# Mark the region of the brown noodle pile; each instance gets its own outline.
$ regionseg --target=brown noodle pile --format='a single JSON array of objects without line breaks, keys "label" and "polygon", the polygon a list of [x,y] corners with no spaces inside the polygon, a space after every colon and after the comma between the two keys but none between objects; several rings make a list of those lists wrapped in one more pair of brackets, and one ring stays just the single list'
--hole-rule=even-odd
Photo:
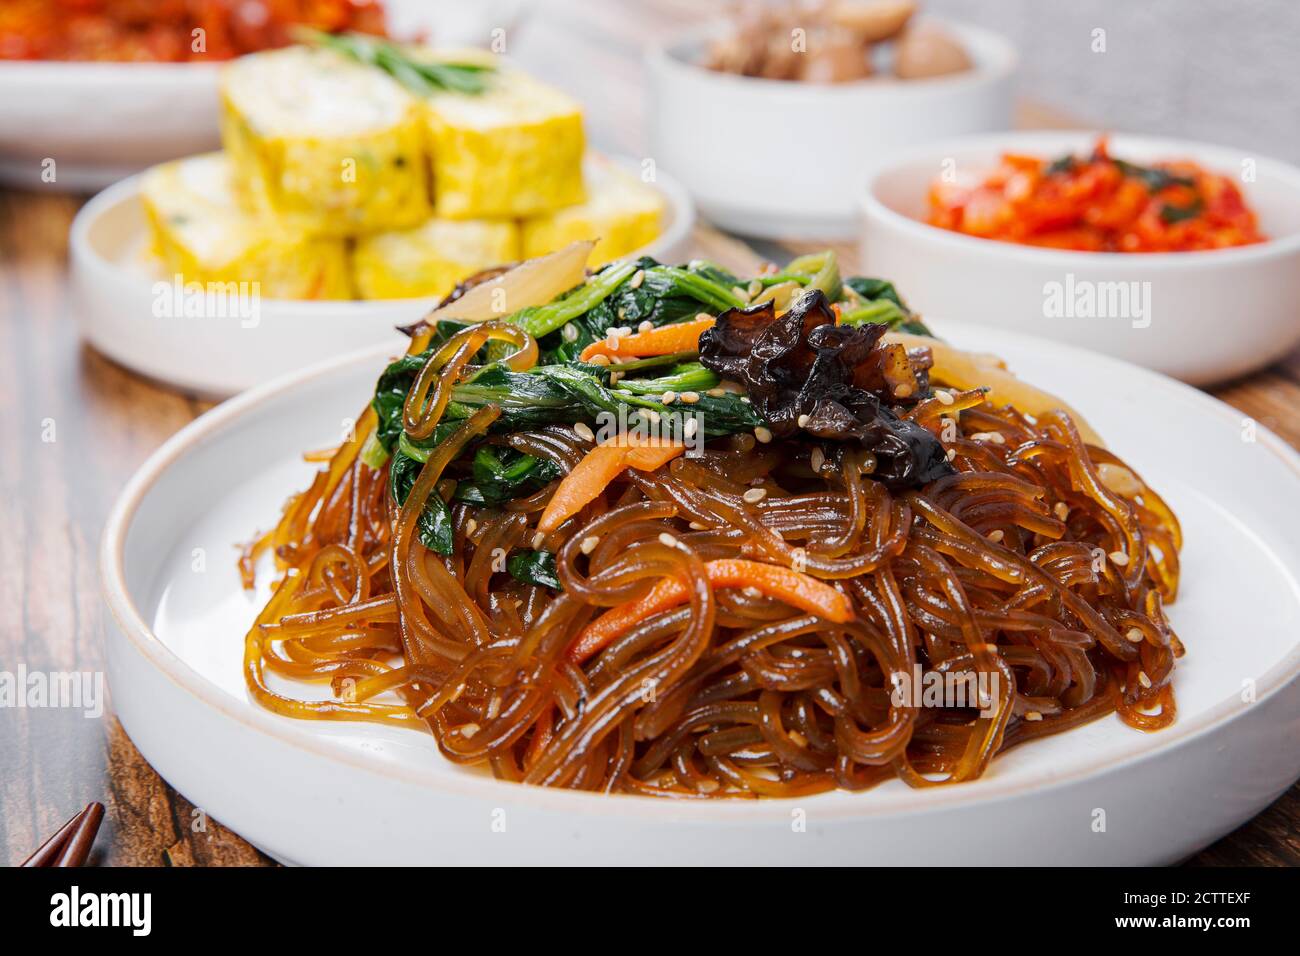
[{"label": "brown noodle pile", "polygon": [[[431,728],[444,755],[459,763],[488,762],[497,777],[541,785],[676,797],[793,796],[839,788],[859,790],[896,775],[913,786],[978,778],[995,755],[1022,742],[1069,729],[1112,712],[1143,731],[1166,727],[1176,716],[1170,676],[1181,649],[1162,608],[1176,593],[1181,530],[1162,500],[1106,450],[1084,445],[1069,418],[1057,411],[1032,420],[1009,407],[993,408],[977,389],[919,403],[911,417],[943,438],[959,474],[895,496],[871,478],[861,455],[812,471],[821,456],[797,442],[758,444],[749,433],[711,442],[701,458],[680,458],[652,473],[629,470],[601,497],[547,538],[544,547],[555,552],[563,593],[516,581],[498,557],[530,542],[555,483],[498,511],[454,504],[455,552],[445,559],[420,544],[414,528],[429,494],[449,495],[456,462],[499,413],[493,405],[479,410],[434,451],[400,510],[387,492],[388,469],[363,465],[358,453],[376,421],[371,410],[306,492],[291,499],[277,528],[248,549],[240,563],[248,587],[259,552],[270,548],[285,575],[246,639],[245,678],[256,701],[279,714],[312,719],[367,720]],[[833,624],[747,589],[710,587],[704,562],[737,557],[802,569],[851,598],[857,620]],[[488,337],[513,340],[516,368],[535,362],[536,345],[513,328],[489,322],[461,333],[430,359],[407,407],[407,427],[427,435],[443,412],[450,387]],[[991,717],[970,708],[899,706],[891,700],[890,673],[912,674],[918,662],[924,671],[997,677]],[[646,618],[585,661],[568,654],[578,634],[605,610],[640,597],[666,576],[686,582],[690,602]],[[591,446],[565,425],[488,438],[570,469]],[[334,701],[297,701],[268,689],[267,675],[332,683]],[[741,497],[758,482],[768,492],[758,504]],[[411,355],[428,347],[428,330],[416,334]],[[402,703],[376,700],[393,691]]]}]

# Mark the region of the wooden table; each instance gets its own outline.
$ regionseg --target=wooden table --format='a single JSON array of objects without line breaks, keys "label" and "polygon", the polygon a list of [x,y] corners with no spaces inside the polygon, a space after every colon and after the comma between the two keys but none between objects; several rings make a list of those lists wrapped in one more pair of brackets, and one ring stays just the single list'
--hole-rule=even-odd
[{"label": "wooden table", "polygon": [[[96,546],[115,494],[150,452],[209,405],[144,381],[102,357],[77,340],[67,279],[66,236],[81,199],[51,192],[0,191],[0,570],[0,670],[103,671],[104,633],[113,625],[99,594]],[[92,862],[111,865],[267,864],[269,860],[216,821],[206,821],[143,760],[112,715],[111,701],[103,719],[85,719],[78,710],[0,708],[0,865],[17,863],[87,801],[104,801],[108,811]],[[636,5],[555,0],[524,30],[514,51],[528,68],[587,98],[589,137],[601,148],[642,155],[638,45],[676,28],[692,9],[684,0]],[[1191,859],[1192,864],[1300,864],[1300,789],[1297,785],[1254,820]],[[1300,447],[1300,351],[1270,369],[1211,392]],[[694,252],[738,269],[823,247],[825,243],[750,243],[703,225],[696,230]],[[1021,125],[1061,125],[1051,111],[1025,109]],[[856,267],[856,249],[833,243],[850,273]]]}]

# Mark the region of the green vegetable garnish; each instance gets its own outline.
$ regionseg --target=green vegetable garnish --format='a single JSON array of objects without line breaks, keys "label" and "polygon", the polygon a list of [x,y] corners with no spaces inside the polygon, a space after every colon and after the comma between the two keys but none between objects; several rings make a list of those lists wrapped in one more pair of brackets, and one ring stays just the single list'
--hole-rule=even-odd
[{"label": "green vegetable garnish", "polygon": [[414,57],[403,47],[381,38],[359,33],[328,33],[300,26],[295,32],[296,36],[309,45],[330,49],[358,62],[384,71],[414,94],[424,96],[443,91],[448,91],[474,95],[486,90],[486,75],[495,71],[493,66],[480,63],[456,63],[425,60]]}]

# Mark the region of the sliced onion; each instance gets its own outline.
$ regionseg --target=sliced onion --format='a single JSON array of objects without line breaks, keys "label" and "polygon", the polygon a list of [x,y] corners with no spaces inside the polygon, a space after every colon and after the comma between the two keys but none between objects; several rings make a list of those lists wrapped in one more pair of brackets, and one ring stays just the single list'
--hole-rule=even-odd
[{"label": "sliced onion", "polygon": [[496,277],[472,288],[459,298],[430,313],[424,320],[431,325],[442,320],[473,322],[503,318],[527,307],[545,305],[561,294],[581,284],[585,280],[587,260],[595,241],[578,241],[547,255],[525,261]]},{"label": "sliced onion", "polygon": [[1020,412],[1036,416],[1060,409],[1070,416],[1084,441],[1089,444],[1105,448],[1105,442],[1078,412],[1059,398],[1021,380],[1007,370],[1003,361],[995,356],[963,351],[937,339],[900,332],[888,332],[883,339],[902,344],[909,348],[930,349],[934,362],[930,378],[962,390],[984,387],[990,400],[1014,406]]}]

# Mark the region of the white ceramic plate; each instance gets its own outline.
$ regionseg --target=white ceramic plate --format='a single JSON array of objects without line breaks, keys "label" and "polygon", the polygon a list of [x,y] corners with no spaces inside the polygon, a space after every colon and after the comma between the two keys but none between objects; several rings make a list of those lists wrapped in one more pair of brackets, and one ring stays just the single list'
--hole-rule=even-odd
[{"label": "white ceramic plate", "polygon": [[1035,248],[963,235],[926,224],[928,188],[945,170],[974,181],[995,166],[1005,151],[1052,158],[1091,151],[1097,131],[1044,131],[972,137],[927,145],[888,159],[872,174],[862,198],[862,257],[866,272],[891,278],[912,306],[924,314],[949,315],[1085,346],[1200,385],[1220,381],[1257,369],[1287,354],[1300,340],[1300,168],[1247,151],[1190,142],[1117,133],[1110,136],[1110,155],[1142,163],[1166,159],[1191,159],[1212,170],[1236,178],[1270,242],[1232,249],[1160,254],[1093,253]]},{"label": "white ceramic plate", "polygon": [[[136,176],[108,188],[82,208],[72,225],[70,241],[73,285],[79,306],[75,311],[82,335],[102,353],[139,373],[184,390],[221,398],[328,358],[391,339],[393,327],[414,322],[437,301],[429,298],[358,301],[298,301],[263,299],[243,317],[213,308],[202,316],[156,315],[160,295],[156,283],[175,283],[148,254],[148,230]],[[663,195],[668,209],[662,235],[632,255],[650,255],[665,261],[677,261],[686,251],[695,219],[694,206],[683,188],[669,174],[657,169],[653,186]],[[613,157],[618,164],[640,171],[635,160]]]},{"label": "white ceramic plate", "polygon": [[[0,61],[0,182],[22,187],[81,191],[95,191],[157,163],[218,147],[218,63],[108,63]],[[387,0],[389,32],[396,37],[427,36],[446,46],[489,46],[493,29],[510,27],[528,4],[527,0]]]},{"label": "white ceramic plate", "polygon": [[1181,595],[1171,614],[1188,651],[1176,670],[1178,723],[1154,735],[1131,730],[1114,717],[1016,749],[995,761],[985,778],[968,784],[917,791],[895,781],[863,794],[832,793],[801,800],[684,803],[516,786],[445,762],[427,734],[372,725],[301,722],[264,712],[247,699],[241,672],[242,638],[267,594],[241,591],[231,546],[275,521],[285,496],[306,486],[313,470],[298,452],[331,444],[365,403],[388,354],[400,352],[402,342],[341,359],[239,396],[187,426],[156,453],[127,486],[110,517],[102,542],[102,585],[120,629],[110,629],[107,660],[115,710],[140,751],[185,797],[274,856],[295,863],[604,863],[1155,864],[1180,860],[1255,814],[1300,775],[1300,510],[1300,457],[1269,432],[1244,430],[1240,414],[1185,386],[1105,357],[977,326],[939,325],[955,344],[1003,354],[1019,373],[1072,399],[1119,452],[1168,498],[1187,532]]},{"label": "white ceramic plate", "polygon": [[931,79],[901,80],[877,78],[839,84],[818,84],[760,79],[720,73],[698,66],[706,42],[718,32],[718,26],[697,30],[646,53],[651,156],[678,173],[707,218],[742,235],[813,239],[853,237],[857,224],[855,204],[871,165],[898,148],[951,136],[1008,128],[1011,120],[1013,78],[1018,59],[1011,42],[992,32],[946,21],[937,21],[964,44],[976,66],[970,71]]}]

